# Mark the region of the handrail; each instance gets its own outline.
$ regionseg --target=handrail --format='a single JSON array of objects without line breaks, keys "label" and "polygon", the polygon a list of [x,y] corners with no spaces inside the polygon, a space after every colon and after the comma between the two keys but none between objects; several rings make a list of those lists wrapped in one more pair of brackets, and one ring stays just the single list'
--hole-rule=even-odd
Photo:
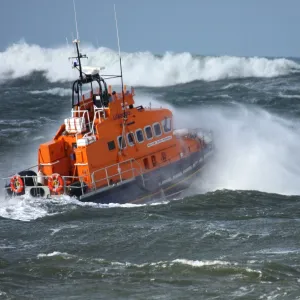
[{"label": "handrail", "polygon": [[57,160],[57,161],[49,163],[40,163],[41,166],[49,166],[59,163],[59,160]]},{"label": "handrail", "polygon": [[100,123],[102,122],[101,119],[101,112],[103,112],[104,116],[104,120],[105,118],[105,110],[102,108],[96,108],[94,105],[94,116],[92,124],[92,129],[94,133],[95,120],[96,122],[97,118],[98,115],[98,119]]},{"label": "handrail", "polygon": [[[122,175],[129,172],[132,172],[132,176],[128,179],[136,177],[134,172],[138,170],[132,166],[134,162],[138,164],[139,169],[140,169],[138,174],[142,175],[142,180],[144,185],[144,181],[142,168],[137,161],[133,158],[127,160],[104,167],[100,169],[95,170],[91,175],[93,189],[96,190],[97,186],[96,187],[96,183],[106,180],[107,182],[107,186],[111,186],[109,178],[110,179],[114,177],[119,176],[120,180],[121,183],[124,179]],[[95,174],[102,171],[106,172],[105,173],[105,177],[102,178],[98,180],[95,180]],[[117,167],[118,173],[109,176],[108,173],[108,169],[114,168],[112,167]],[[130,168],[126,170],[121,172],[120,164],[121,165],[128,164],[126,163],[130,163]]]},{"label": "handrail", "polygon": [[[144,181],[142,168],[138,162],[133,158],[132,158],[125,161],[119,162],[100,169],[95,170],[90,176],[92,181],[91,185],[93,190],[97,189],[96,183],[107,180],[107,186],[111,186],[110,179],[116,176],[119,176],[121,182],[127,179],[135,178],[138,174],[142,176],[142,181],[144,186]],[[73,182],[77,180],[81,183],[80,186],[72,186],[72,188],[81,188],[83,195],[84,193],[84,183],[83,178],[86,176],[61,176],[65,185],[61,186],[64,188],[64,193],[70,185],[66,185],[67,179],[72,179]],[[34,182],[34,186],[38,186],[38,177],[45,179],[51,178],[51,175],[26,176],[19,176],[24,179],[27,178],[32,178]],[[105,171],[105,177],[95,181],[94,177],[96,172]],[[117,166],[118,172],[112,175],[108,175],[108,169]],[[120,166],[121,166],[130,162],[130,168],[122,172]],[[124,174],[132,171],[132,175],[128,178],[124,178]],[[9,176],[11,177],[1,178],[4,180],[9,180],[14,176]],[[133,163],[136,163],[138,166],[138,168],[133,167]],[[24,181],[24,186],[27,186],[25,180]],[[10,187],[6,187],[3,189],[7,189]]]},{"label": "handrail", "polygon": [[[52,176],[53,175],[36,175],[38,176],[33,175],[27,176],[29,175],[17,175],[20,176],[22,178],[32,178],[34,179],[38,177],[42,177],[42,178],[46,179]],[[70,178],[77,179],[83,178],[86,176],[60,176],[64,179],[66,178]],[[2,177],[2,180],[8,180],[10,179],[15,175],[8,177]],[[25,183],[24,184],[25,186]]]},{"label": "handrail", "polygon": [[[106,119],[106,113],[105,108],[96,108],[98,107],[94,106],[94,114],[93,121],[90,120],[89,111],[87,110],[76,110],[72,109],[72,116],[73,118],[76,113],[83,113],[83,115],[81,117],[85,119],[85,115],[87,115],[87,120],[89,121],[85,124],[87,125],[88,124],[90,130],[88,133],[84,134],[84,137],[90,134],[94,134],[93,135],[95,134],[94,128],[95,130],[95,122],[98,118],[99,119],[101,124],[101,112],[103,112],[103,118]],[[76,142],[77,140],[77,135],[82,133],[76,133]]]},{"label": "handrail", "polygon": [[[89,129],[90,127],[90,132],[93,132],[93,128],[91,128],[91,123],[90,119],[89,112],[88,110],[76,110],[72,109],[71,111],[72,115],[72,118],[74,118],[74,114],[78,113],[82,113],[84,114],[80,117],[83,118],[85,121],[85,115],[87,115],[87,121],[86,126],[88,123]],[[78,135],[83,133],[76,133],[76,144],[78,140]]]}]

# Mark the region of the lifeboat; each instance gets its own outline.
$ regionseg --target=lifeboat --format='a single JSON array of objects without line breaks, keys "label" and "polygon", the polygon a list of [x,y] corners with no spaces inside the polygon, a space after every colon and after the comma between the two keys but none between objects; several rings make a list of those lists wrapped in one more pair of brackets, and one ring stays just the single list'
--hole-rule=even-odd
[{"label": "lifeboat", "polygon": [[79,78],[72,83],[72,107],[70,117],[65,119],[54,136],[52,140],[40,145],[38,151],[38,163],[34,170],[27,169],[5,179],[5,189],[8,197],[18,197],[28,193],[33,197],[52,198],[68,195],[84,202],[111,203],[143,203],[159,199],[163,197],[170,197],[180,193],[188,187],[198,174],[213,152],[213,140],[211,132],[198,129],[175,129],[172,111],[165,108],[144,107],[140,105],[136,105],[134,99],[134,89],[123,85],[123,79],[121,92],[117,92],[105,81],[109,79],[122,76],[100,75],[100,69],[82,67],[81,58],[86,57],[79,52],[79,40],[74,40],[77,54],[73,67],[79,70]]}]

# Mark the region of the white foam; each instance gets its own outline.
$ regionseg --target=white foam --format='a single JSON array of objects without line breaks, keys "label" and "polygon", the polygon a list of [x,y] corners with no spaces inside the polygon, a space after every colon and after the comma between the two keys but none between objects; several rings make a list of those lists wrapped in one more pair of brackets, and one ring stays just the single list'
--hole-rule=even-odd
[{"label": "white foam", "polygon": [[[130,262],[124,261],[126,262],[112,261],[109,262],[102,258],[90,258],[93,263],[107,264],[108,262],[111,266],[119,268],[125,268],[129,267],[142,268],[149,266],[155,268],[167,268],[172,267],[176,265],[182,265],[189,266],[193,268],[200,268],[213,266],[215,268],[220,268],[228,266],[233,267],[239,266],[239,263],[235,262],[226,261],[217,259],[218,260],[191,260],[182,258],[182,259],[179,258],[171,261],[167,261],[147,262],[138,264]],[[75,255],[64,252],[55,251],[50,253],[41,253],[37,255],[38,259],[42,258],[53,257],[59,256],[65,259],[77,258],[79,262],[86,259],[79,258]],[[259,270],[255,270],[245,266],[245,271],[249,273],[257,273],[261,276],[262,272]],[[93,271],[97,272],[98,270]]]},{"label": "white foam", "polygon": [[202,261],[196,260],[180,259],[176,259],[171,262],[176,263],[177,263],[194,267],[212,266],[215,265],[237,265],[237,263],[232,263],[227,261],[215,260],[206,260]]},{"label": "white foam", "polygon": [[219,189],[244,190],[256,190],[266,192],[283,194],[287,195],[300,194],[300,157],[297,150],[300,149],[300,126],[299,122],[283,118],[256,107],[249,107],[237,104],[227,108],[222,107],[206,108],[199,108],[191,110],[179,111],[175,110],[175,115],[180,124],[185,127],[199,127],[204,126],[213,130],[216,149],[216,154],[211,165],[203,171],[204,176],[192,186],[197,192],[212,191]]},{"label": "white foam", "polygon": [[59,256],[65,259],[70,259],[74,257],[74,256],[65,252],[54,251],[54,252],[46,254],[42,253],[37,255],[37,259],[38,258],[50,257]]},{"label": "white foam", "polygon": [[72,229],[80,227],[77,225],[67,225],[65,226],[60,226],[57,228],[50,228],[51,234],[49,235],[53,235],[61,231],[61,230],[68,229]]},{"label": "white foam", "polygon": [[[196,80],[202,80],[209,81],[230,78],[259,77],[271,77],[289,74],[300,70],[300,65],[293,61],[288,59],[271,59],[255,57],[246,58],[242,57],[221,56],[217,57],[211,56],[193,56],[189,53],[173,53],[167,52],[161,57],[156,56],[149,52],[138,52],[134,53],[122,53],[124,81],[129,85],[158,86],[165,86],[188,82]],[[20,42],[12,45],[3,52],[0,52],[0,59],[2,62],[0,73],[0,80],[4,80],[10,78],[16,78],[28,75],[33,71],[44,71],[48,80],[53,82],[60,81],[72,80],[78,76],[77,71],[71,68],[71,64],[67,58],[72,55],[75,50],[71,47],[63,46],[55,48],[43,48],[37,45]],[[96,49],[95,47],[82,45],[82,53],[88,53],[88,60],[83,61],[83,64],[95,66],[106,66],[105,73],[110,74],[119,74],[119,69],[118,52],[105,48]],[[113,81],[119,83],[119,79]]]},{"label": "white foam", "polygon": [[58,88],[54,88],[45,90],[38,90],[30,91],[31,94],[36,94],[34,95],[43,94],[58,95],[62,97],[65,96],[70,96],[72,94],[72,90],[70,89],[60,88],[56,87]]},{"label": "white foam", "polygon": [[[34,198],[28,195],[7,199],[4,199],[4,196],[0,196],[0,216],[5,218],[23,221],[30,221],[47,216],[51,216],[64,213],[71,210],[75,209],[79,207],[91,207],[99,209],[106,209],[119,207],[120,208],[132,209],[148,205],[151,206],[161,205],[165,205],[169,203],[169,201],[164,201],[160,202],[158,201],[147,204],[136,204],[128,203],[122,204],[114,203],[104,204],[100,204],[92,202],[82,202],[68,196],[61,196],[51,199],[38,198]],[[54,234],[63,228],[58,229],[52,229]]]},{"label": "white foam", "polygon": [[[120,266],[124,267],[133,266],[138,268],[142,268],[146,266],[166,268],[170,266],[174,266],[176,264],[186,265],[199,268],[207,266],[237,266],[238,264],[237,262],[233,262],[218,260],[198,260],[178,259],[174,259],[176,260],[169,261],[165,261],[149,262],[138,264],[127,262],[120,262],[114,261],[110,262],[111,265],[116,266]],[[100,259],[94,259],[99,262],[103,262],[106,260]]]},{"label": "white foam", "polygon": [[298,94],[288,95],[281,93],[279,93],[279,96],[283,98],[292,99],[300,99],[300,95]]},{"label": "white foam", "polygon": [[293,254],[293,253],[296,254],[300,252],[300,250],[298,249],[292,249],[276,248],[272,248],[270,249],[265,249],[254,252],[256,253],[269,254],[273,254],[275,255],[280,254],[278,255]]},{"label": "white foam", "polygon": [[1,245],[0,244],[0,249],[15,249],[16,247],[15,246]]},{"label": "white foam", "polygon": [[31,199],[27,197],[14,198],[8,199],[4,199],[2,196],[0,199],[0,217],[11,219],[23,221],[29,221],[52,214],[48,212],[46,205],[45,207],[40,199]]},{"label": "white foam", "polygon": [[43,136],[36,136],[32,138],[33,141],[40,140],[42,140],[46,138]]}]

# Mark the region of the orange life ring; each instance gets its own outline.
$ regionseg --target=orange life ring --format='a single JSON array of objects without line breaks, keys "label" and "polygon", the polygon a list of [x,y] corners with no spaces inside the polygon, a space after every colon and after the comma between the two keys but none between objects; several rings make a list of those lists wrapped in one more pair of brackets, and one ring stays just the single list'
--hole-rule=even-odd
[{"label": "orange life ring", "polygon": [[58,174],[56,173],[54,174],[52,174],[51,177],[48,178],[48,186],[50,190],[51,191],[57,193],[58,193],[63,190],[64,184],[63,178]]},{"label": "orange life ring", "polygon": [[24,190],[24,182],[20,175],[15,175],[11,178],[10,183],[10,187],[13,192],[18,194],[23,192]]}]

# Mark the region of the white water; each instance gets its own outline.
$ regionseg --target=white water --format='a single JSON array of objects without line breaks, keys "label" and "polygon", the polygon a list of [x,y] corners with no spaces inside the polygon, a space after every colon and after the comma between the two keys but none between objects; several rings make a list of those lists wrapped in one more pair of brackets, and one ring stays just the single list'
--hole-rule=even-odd
[{"label": "white water", "polygon": [[300,124],[294,121],[281,118],[259,108],[252,108],[237,104],[229,108],[216,108],[198,109],[185,112],[179,111],[175,113],[183,126],[192,127],[200,127],[204,124],[214,131],[214,135],[216,150],[216,154],[211,165],[203,171],[204,177],[195,182],[193,186],[197,192],[212,191],[219,189],[244,190],[256,190],[265,192],[289,195],[300,195],[300,158],[299,154],[300,144]]},{"label": "white water", "polygon": [[3,195],[0,194],[0,217],[17,220],[24,221],[29,221],[44,217],[53,215],[62,214],[71,210],[76,209],[79,207],[91,207],[101,209],[105,209],[114,208],[118,207],[126,209],[135,208],[148,205],[152,206],[161,205],[165,205],[169,203],[168,201],[160,202],[154,202],[150,204],[130,204],[132,203],[120,204],[115,203],[107,204],[88,203],[81,202],[75,199],[68,196],[62,196],[56,199],[52,199],[34,198],[28,195],[26,195],[16,198],[9,199],[5,199]]},{"label": "white water", "polygon": [[53,88],[45,90],[34,90],[29,92],[32,94],[44,94],[57,95],[62,97],[67,96],[71,96],[72,94],[72,90],[70,89],[62,88],[56,87],[58,88]]},{"label": "white water", "polygon": [[[148,52],[138,52],[136,53],[123,53],[122,57],[124,72],[124,79],[127,85],[160,86],[165,86],[189,82],[195,80],[202,80],[209,81],[230,78],[259,77],[272,77],[282,75],[286,75],[296,71],[300,71],[300,65],[293,61],[286,59],[272,59],[253,57],[249,58],[225,56],[215,57],[195,57],[188,53],[165,53],[162,57],[158,57]],[[45,71],[48,80],[54,82],[59,81],[72,80],[78,77],[77,71],[71,68],[71,63],[67,58],[74,55],[74,48],[65,46],[54,48],[42,48],[37,45],[21,42],[12,45],[3,52],[0,52],[0,59],[2,63],[0,71],[0,81],[11,78],[16,78],[28,75],[33,71]],[[83,45],[81,51],[89,56],[88,60],[83,60],[83,64],[99,67],[103,66],[106,67],[105,74],[119,74],[119,65],[117,52],[106,48],[97,48]],[[117,84],[120,81],[116,79]]]}]

